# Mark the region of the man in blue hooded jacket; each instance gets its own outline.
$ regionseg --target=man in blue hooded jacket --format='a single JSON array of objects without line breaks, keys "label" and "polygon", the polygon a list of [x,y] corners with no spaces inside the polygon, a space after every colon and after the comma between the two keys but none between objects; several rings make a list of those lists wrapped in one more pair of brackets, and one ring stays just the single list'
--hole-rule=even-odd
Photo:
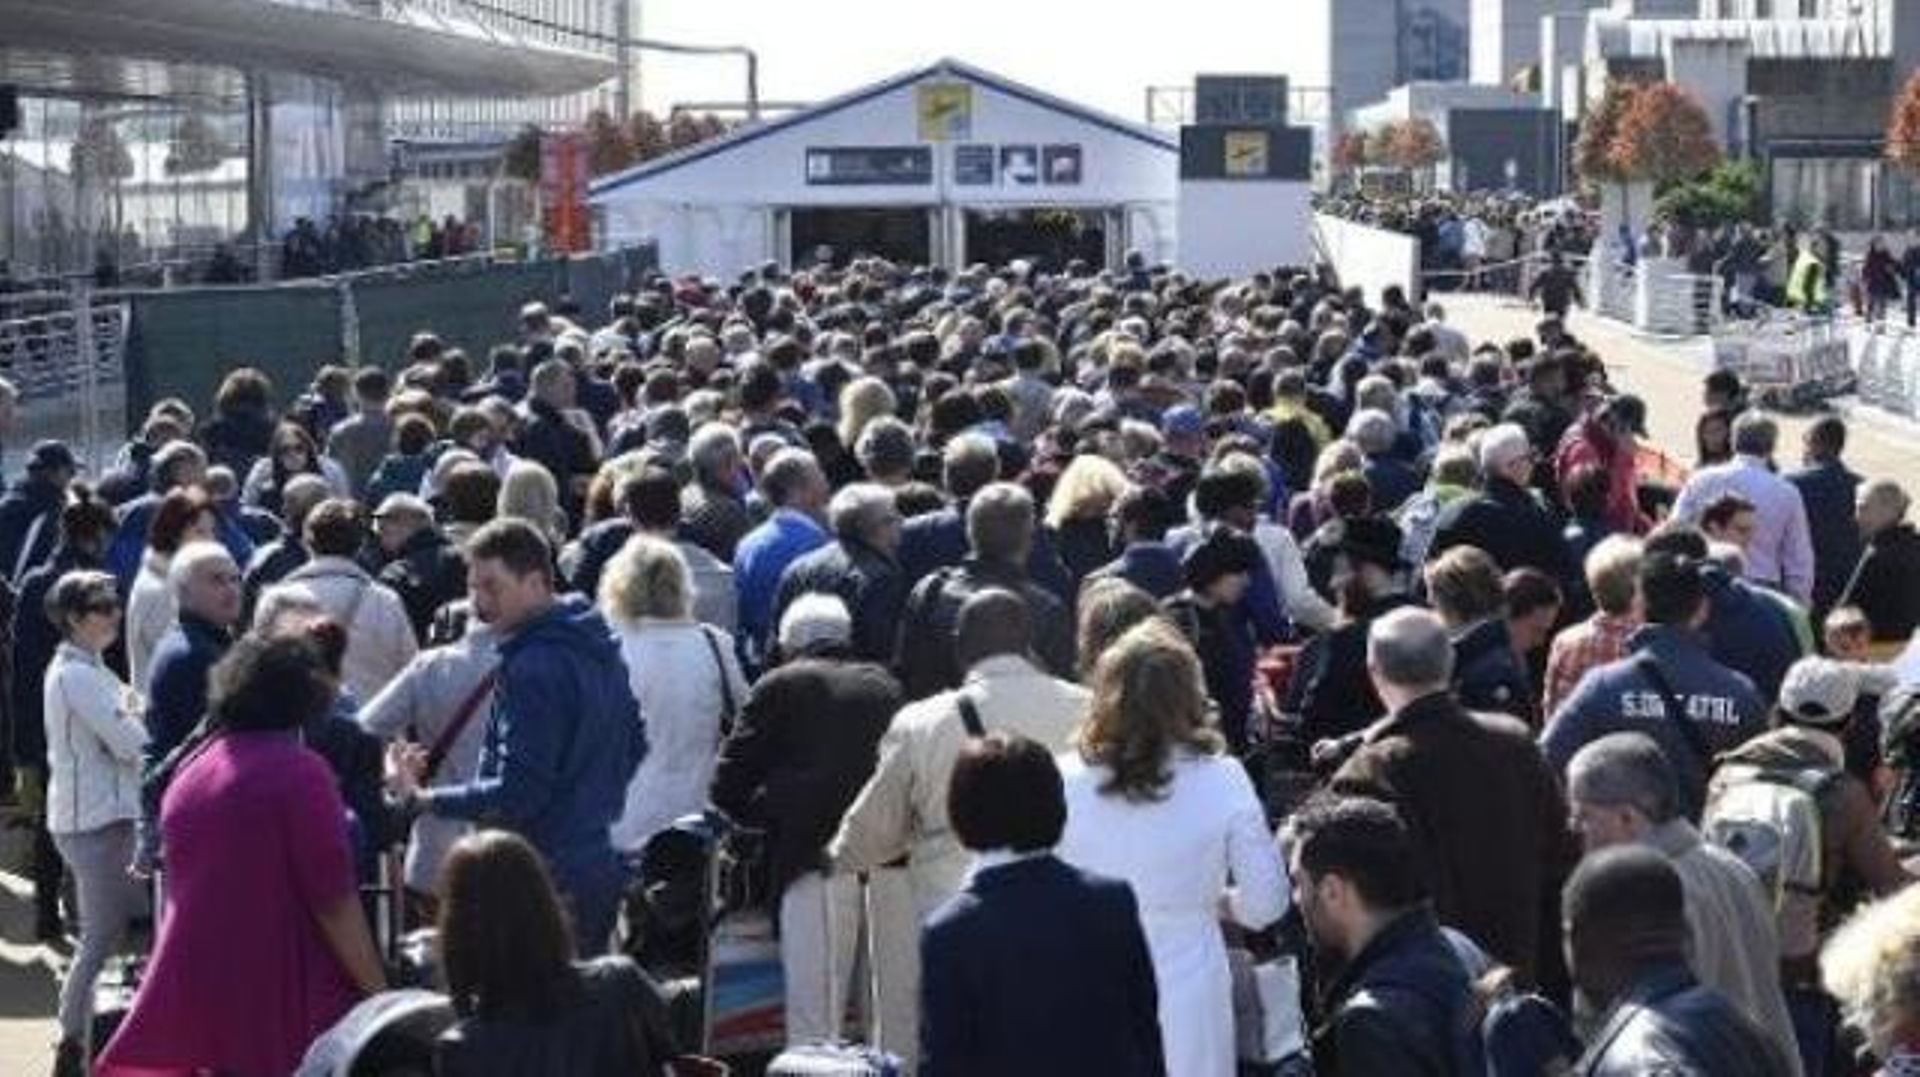
[{"label": "man in blue hooded jacket", "polygon": [[410,751],[401,789],[412,810],[506,828],[521,834],[542,853],[574,914],[576,945],[582,956],[602,954],[609,943],[625,879],[624,867],[609,838],[609,828],[624,808],[628,784],[647,750],[644,728],[618,645],[607,623],[582,596],[555,597],[550,547],[538,531],[523,521],[501,518],[480,529],[467,543],[469,587],[475,616],[502,633],[500,673],[478,775],[466,784],[422,790],[410,788],[425,762],[421,751]]}]

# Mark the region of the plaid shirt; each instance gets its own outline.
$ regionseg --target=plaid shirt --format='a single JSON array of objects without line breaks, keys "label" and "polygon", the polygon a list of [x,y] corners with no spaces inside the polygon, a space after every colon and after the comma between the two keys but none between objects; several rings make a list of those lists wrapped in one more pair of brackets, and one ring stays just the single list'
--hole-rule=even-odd
[{"label": "plaid shirt", "polygon": [[1566,629],[1553,639],[1546,668],[1542,712],[1549,724],[1586,673],[1594,668],[1623,658],[1626,638],[1639,624],[1632,616],[1616,616],[1598,612],[1587,620]]}]

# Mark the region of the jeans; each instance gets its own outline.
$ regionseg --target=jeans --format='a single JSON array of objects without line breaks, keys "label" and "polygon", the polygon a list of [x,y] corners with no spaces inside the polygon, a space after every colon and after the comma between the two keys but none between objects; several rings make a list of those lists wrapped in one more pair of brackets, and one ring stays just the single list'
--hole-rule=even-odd
[{"label": "jeans", "polygon": [[133,822],[121,821],[93,831],[53,835],[53,840],[76,880],[80,919],[80,945],[60,989],[58,1019],[64,1038],[82,1040],[91,1022],[94,984],[108,958],[119,948],[130,922],[145,910],[145,888],[127,872],[135,844]]},{"label": "jeans", "polygon": [[780,943],[785,995],[786,1041],[789,1046],[841,1041],[847,1008],[848,990],[856,956],[861,909],[861,888],[857,876],[810,872],[792,881],[783,892],[779,912]]}]

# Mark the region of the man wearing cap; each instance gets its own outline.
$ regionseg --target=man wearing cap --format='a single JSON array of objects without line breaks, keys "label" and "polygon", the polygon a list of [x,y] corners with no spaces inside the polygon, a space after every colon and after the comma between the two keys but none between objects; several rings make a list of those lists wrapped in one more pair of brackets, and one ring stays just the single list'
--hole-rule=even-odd
[{"label": "man wearing cap", "polygon": [[65,443],[53,439],[36,442],[29,455],[24,476],[0,500],[0,576],[17,586],[26,573],[49,558],[59,536],[58,522],[67,487],[79,469],[79,463]]},{"label": "man wearing cap", "polygon": [[380,503],[373,515],[374,530],[384,564],[376,578],[400,597],[419,642],[424,644],[435,614],[442,606],[464,596],[466,589],[466,563],[461,551],[446,538],[436,525],[432,510],[426,502],[411,494],[391,494]]},{"label": "man wearing cap", "polygon": [[1735,785],[1746,781],[1789,780],[1795,775],[1820,774],[1824,780],[1817,784],[1822,837],[1820,894],[1786,893],[1779,915],[1783,978],[1791,996],[1795,988],[1818,984],[1817,950],[1822,931],[1849,910],[1836,906],[1845,889],[1875,897],[1889,895],[1912,882],[1881,827],[1876,802],[1862,780],[1845,771],[1843,738],[1867,667],[1815,657],[1796,661],[1781,686],[1776,728],[1721,756],[1708,795],[1709,808]]},{"label": "man wearing cap", "polygon": [[1480,491],[1450,504],[1441,514],[1429,552],[1430,558],[1458,545],[1473,545],[1487,552],[1504,572],[1527,566],[1545,573],[1560,583],[1563,592],[1572,592],[1580,582],[1563,534],[1563,526],[1529,484],[1534,466],[1533,449],[1525,430],[1513,423],[1503,423],[1484,432],[1479,445]]},{"label": "man wearing cap", "polygon": [[1637,463],[1638,439],[1646,437],[1646,404],[1637,396],[1625,394],[1611,398],[1585,415],[1565,432],[1553,459],[1555,479],[1564,497],[1575,470],[1584,465],[1596,466],[1608,476],[1608,496],[1603,520],[1615,534],[1644,534],[1650,523],[1639,509],[1637,497]]},{"label": "man wearing cap", "polygon": [[1201,659],[1207,692],[1217,708],[1220,726],[1235,754],[1243,754],[1247,747],[1247,724],[1253,705],[1252,688],[1256,651],[1250,624],[1234,610],[1245,595],[1261,553],[1255,541],[1227,527],[1216,527],[1184,553],[1183,567],[1186,589],[1162,602],[1168,616],[1189,639]]},{"label": "man wearing cap", "polygon": [[1344,623],[1310,641],[1300,656],[1298,669],[1291,681],[1284,710],[1301,718],[1304,735],[1311,741],[1338,739],[1358,731],[1386,712],[1385,708],[1366,675],[1366,640],[1372,621],[1392,610],[1415,604],[1405,593],[1401,575],[1406,567],[1400,555],[1402,536],[1398,527],[1385,518],[1365,517],[1349,521],[1334,552],[1332,583]]}]

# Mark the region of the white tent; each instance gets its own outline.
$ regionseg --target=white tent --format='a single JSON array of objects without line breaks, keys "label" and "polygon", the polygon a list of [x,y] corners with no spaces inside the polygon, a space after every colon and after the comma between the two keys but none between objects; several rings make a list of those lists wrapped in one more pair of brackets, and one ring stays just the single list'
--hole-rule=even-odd
[{"label": "white tent", "polygon": [[1157,261],[1174,258],[1179,144],[1161,132],[1098,112],[949,59],[603,178],[590,188],[608,243],[656,240],[663,270],[729,276],[772,260],[789,265],[827,247],[837,257],[867,252],[952,266],[1023,255],[1111,264],[1132,248]]}]

